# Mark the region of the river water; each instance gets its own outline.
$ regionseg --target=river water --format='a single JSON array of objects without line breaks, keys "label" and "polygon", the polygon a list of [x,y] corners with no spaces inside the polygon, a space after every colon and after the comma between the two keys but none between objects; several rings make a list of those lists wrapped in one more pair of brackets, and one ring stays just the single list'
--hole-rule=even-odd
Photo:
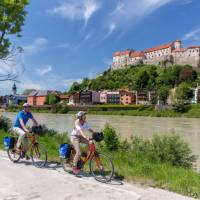
[{"label": "river water", "polygon": [[[194,154],[199,156],[197,164],[197,168],[200,169],[200,119],[196,118],[164,118],[125,116],[98,115],[88,115],[87,120],[91,127],[96,131],[102,130],[106,123],[110,124],[114,127],[121,138],[129,138],[133,135],[142,136],[145,138],[151,138],[155,134],[161,135],[179,134],[189,144],[192,149]],[[75,119],[75,115],[61,114],[39,113],[35,113],[34,115],[37,120],[40,124],[45,124],[49,128],[55,129],[60,132],[66,132],[70,133],[73,128],[73,123]],[[14,122],[17,113],[5,112],[1,112],[0,114],[10,118]]]}]

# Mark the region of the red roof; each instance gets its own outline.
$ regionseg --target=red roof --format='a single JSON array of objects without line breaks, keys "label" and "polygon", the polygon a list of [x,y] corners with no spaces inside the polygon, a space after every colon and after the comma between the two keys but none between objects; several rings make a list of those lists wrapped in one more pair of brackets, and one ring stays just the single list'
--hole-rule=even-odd
[{"label": "red roof", "polygon": [[147,53],[160,50],[165,49],[171,47],[172,47],[173,43],[171,43],[162,45],[152,48],[146,49],[147,50],[143,51]]},{"label": "red roof", "polygon": [[142,52],[132,52],[130,55],[130,57],[134,58],[137,57],[144,57],[144,53]]},{"label": "red roof", "polygon": [[189,46],[187,49],[200,48],[200,46]]},{"label": "red roof", "polygon": [[183,52],[187,49],[182,48],[180,49],[176,49],[171,52],[175,53],[180,52]]},{"label": "red roof", "polygon": [[131,52],[135,52],[132,50],[125,50],[127,51],[116,52],[114,53],[114,57],[117,56],[129,55]]}]

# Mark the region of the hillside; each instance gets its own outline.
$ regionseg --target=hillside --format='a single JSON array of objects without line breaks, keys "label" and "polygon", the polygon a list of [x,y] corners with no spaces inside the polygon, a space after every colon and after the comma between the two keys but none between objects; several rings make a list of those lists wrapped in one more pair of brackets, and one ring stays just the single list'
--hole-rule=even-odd
[{"label": "hillside", "polygon": [[112,71],[110,70],[106,71],[100,76],[94,79],[90,79],[86,78],[83,79],[82,83],[78,84],[79,83],[74,83],[71,87],[69,91],[70,93],[83,91],[84,90],[94,90],[96,91],[105,89],[112,90],[123,88],[126,88],[130,90],[141,90],[145,89],[150,90],[154,90],[158,91],[158,94],[166,96],[170,89],[176,87],[174,86],[179,86],[183,88],[190,88],[195,87],[197,83],[200,79],[196,70],[190,66],[186,65],[185,66],[175,65],[166,68],[164,67],[148,65],[139,65],[135,66],[129,66],[125,69],[123,69]]}]

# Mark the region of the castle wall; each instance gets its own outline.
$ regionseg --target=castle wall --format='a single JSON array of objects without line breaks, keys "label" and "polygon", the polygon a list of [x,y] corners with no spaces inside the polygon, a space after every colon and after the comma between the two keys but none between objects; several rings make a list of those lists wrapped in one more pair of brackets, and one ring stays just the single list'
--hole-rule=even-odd
[{"label": "castle wall", "polygon": [[113,57],[113,61],[112,68],[110,69],[114,70],[124,68],[128,65],[137,65],[141,63],[153,65],[158,65],[162,62],[165,61],[169,63],[184,65],[188,64],[194,67],[200,67],[200,47],[198,46],[192,46],[186,49],[182,48],[181,43],[181,41],[177,41],[173,43],[168,45],[160,46],[159,48],[155,48],[149,49],[140,53],[144,53],[144,55],[140,57],[141,56],[131,56],[131,51],[129,52],[125,51],[123,52],[119,52],[122,54],[114,54],[117,55]]},{"label": "castle wall", "polygon": [[174,64],[186,65],[186,64],[190,65],[194,67],[200,67],[200,48],[190,48],[192,49],[188,49],[183,52],[174,53],[173,56],[174,60]]}]

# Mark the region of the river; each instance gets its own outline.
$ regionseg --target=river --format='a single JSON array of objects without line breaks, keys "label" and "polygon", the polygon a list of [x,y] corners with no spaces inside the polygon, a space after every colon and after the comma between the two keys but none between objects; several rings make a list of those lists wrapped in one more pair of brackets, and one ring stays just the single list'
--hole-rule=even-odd
[{"label": "river", "polygon": [[[96,131],[102,130],[106,123],[110,124],[114,127],[121,138],[129,138],[133,135],[143,136],[145,138],[151,138],[153,134],[163,135],[179,134],[189,144],[192,149],[194,154],[199,156],[197,164],[197,168],[200,169],[200,119],[196,118],[167,118],[145,117],[127,116],[95,115],[88,115],[87,119],[91,127]],[[35,117],[39,123],[44,124],[49,128],[55,129],[60,132],[70,132],[73,128],[73,123],[75,119],[75,115],[61,114],[39,113],[34,113]],[[1,112],[0,114],[10,118],[14,122],[17,113],[5,112]]]}]

